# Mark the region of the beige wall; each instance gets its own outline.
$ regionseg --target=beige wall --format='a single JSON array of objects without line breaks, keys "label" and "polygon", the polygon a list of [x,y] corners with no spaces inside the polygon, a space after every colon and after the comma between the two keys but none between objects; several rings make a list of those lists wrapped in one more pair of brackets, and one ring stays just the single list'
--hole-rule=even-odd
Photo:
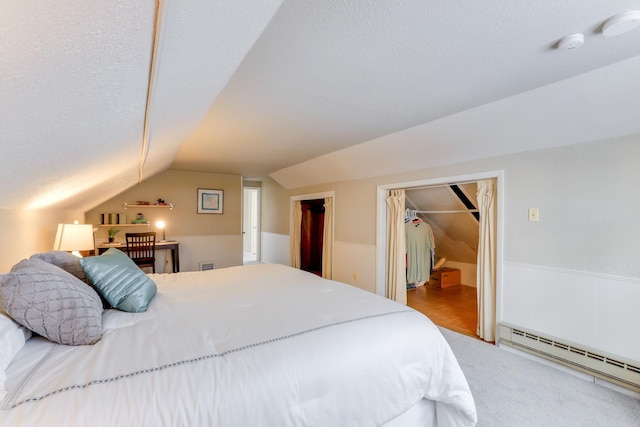
[{"label": "beige wall", "polygon": [[261,204],[262,208],[261,217],[261,228],[262,232],[281,234],[289,234],[289,192],[270,177],[266,177],[262,182],[262,197]]},{"label": "beige wall", "polygon": [[[109,212],[126,213],[129,223],[140,211],[151,223],[151,227],[123,227],[118,239],[122,240],[126,231],[159,231],[154,225],[158,219],[166,222],[166,238],[180,241],[180,255],[181,271],[197,270],[200,261],[214,261],[217,268],[242,264],[241,220],[242,192],[242,178],[238,175],[168,170],[146,180],[87,212],[87,221],[97,225],[100,221],[100,214]],[[223,214],[197,214],[197,188],[224,190]],[[174,205],[174,209],[141,208],[137,207],[124,210],[124,203],[135,203],[140,200],[155,203],[159,197]],[[98,241],[106,240],[108,227],[100,227],[96,237]]]},{"label": "beige wall", "polygon": [[[71,223],[75,220],[98,225],[101,212],[126,212],[130,221],[138,211],[153,223],[161,218],[167,223],[166,238],[180,241],[181,271],[196,270],[200,261],[215,261],[217,268],[242,264],[241,213],[242,180],[240,176],[234,175],[169,170],[154,176],[87,212],[73,211],[29,210],[0,210],[0,272],[6,272],[16,263],[34,253],[51,250],[58,223]],[[224,214],[196,214],[197,188],[224,189]],[[159,198],[175,205],[174,209],[124,209],[123,204],[143,200],[153,202]],[[153,227],[125,227],[118,238],[123,239],[125,230],[137,231],[158,230]],[[95,238],[100,241],[107,239],[107,227],[100,227]],[[159,254],[159,264],[164,264],[164,254]]]},{"label": "beige wall", "polygon": [[[640,234],[640,223],[637,219],[640,203],[637,193],[637,184],[640,180],[640,136],[631,136],[617,139],[528,152],[366,179],[331,183],[287,191],[289,196],[329,191],[335,191],[335,242],[376,246],[376,190],[378,185],[390,184],[474,174],[500,170],[504,171],[504,260],[514,262],[640,278],[640,265],[637,261],[637,238]],[[360,265],[368,264],[371,270],[375,270],[375,259],[368,256],[366,261],[350,258],[334,260],[337,269],[346,272],[340,279],[352,284],[353,272],[347,274],[349,264]],[[277,205],[264,203],[264,216],[271,215],[270,209],[276,209],[288,219],[289,199],[281,197]],[[540,222],[528,222],[527,211],[531,207],[540,208]],[[368,283],[360,287],[375,290],[375,285]],[[288,229],[281,228],[279,232],[288,235]]]},{"label": "beige wall", "polygon": [[27,258],[34,253],[48,251],[52,249],[58,223],[72,223],[77,219],[80,223],[84,223],[84,213],[76,211],[24,210],[12,210],[0,209],[0,256],[0,272],[7,272],[15,264],[22,259]]},{"label": "beige wall", "polygon": [[[152,230],[154,222],[161,219],[166,222],[167,239],[174,235],[208,235],[237,234],[241,233],[241,209],[242,183],[240,175],[215,174],[211,173],[168,170],[152,177],[88,211],[86,215],[87,221],[95,224],[99,224],[101,213],[118,212],[127,214],[128,223],[141,211],[152,223]],[[197,214],[197,188],[218,189],[224,191],[223,214]],[[171,210],[167,209],[131,208],[124,210],[124,202],[132,204],[139,200],[155,203],[158,198],[164,199],[166,203],[172,203],[175,207]],[[106,230],[102,228],[99,232],[99,237],[106,237]]]}]

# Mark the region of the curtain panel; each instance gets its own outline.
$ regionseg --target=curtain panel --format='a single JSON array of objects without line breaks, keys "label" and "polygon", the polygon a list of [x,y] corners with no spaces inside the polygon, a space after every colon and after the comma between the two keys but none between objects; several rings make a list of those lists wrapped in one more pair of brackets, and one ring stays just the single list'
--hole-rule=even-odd
[{"label": "curtain panel", "polygon": [[334,240],[333,231],[333,197],[326,197],[324,200],[324,204],[325,210],[324,214],[323,237],[322,262],[322,277],[328,279],[332,279],[333,238]]},{"label": "curtain panel", "polygon": [[389,190],[386,200],[387,212],[387,240],[386,242],[387,258],[386,297],[406,305],[407,301],[406,297],[405,236],[405,225],[404,221],[405,205],[405,190]]},{"label": "curtain panel", "polygon": [[302,214],[302,210],[301,201],[298,200],[294,201],[293,216],[293,228],[291,236],[290,245],[291,262],[291,266],[299,269],[301,265],[301,258],[300,254],[301,244],[301,232]]},{"label": "curtain panel", "polygon": [[496,262],[495,258],[496,250],[496,180],[478,180],[477,198],[480,217],[479,224],[479,237],[477,267],[477,289],[478,317],[477,336],[486,341],[495,341],[495,328],[496,310],[495,306],[496,296]]}]

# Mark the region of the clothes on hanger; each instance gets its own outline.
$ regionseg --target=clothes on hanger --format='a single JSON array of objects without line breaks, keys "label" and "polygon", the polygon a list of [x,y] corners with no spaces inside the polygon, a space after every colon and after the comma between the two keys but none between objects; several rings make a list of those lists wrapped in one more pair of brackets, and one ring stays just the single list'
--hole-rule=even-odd
[{"label": "clothes on hanger", "polygon": [[417,217],[417,210],[406,209],[405,214],[405,223],[410,222],[410,221],[415,223],[417,222],[421,222],[422,220],[421,219]]},{"label": "clothes on hanger", "polygon": [[407,259],[407,284],[424,284],[429,280],[435,247],[435,241],[432,230],[429,224],[421,220],[415,222],[412,220],[405,223],[405,239]]}]

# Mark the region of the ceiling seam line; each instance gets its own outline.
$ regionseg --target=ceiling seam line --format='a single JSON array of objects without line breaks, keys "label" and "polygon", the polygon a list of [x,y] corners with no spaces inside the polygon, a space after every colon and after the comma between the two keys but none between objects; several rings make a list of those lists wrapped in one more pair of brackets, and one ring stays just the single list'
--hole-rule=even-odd
[{"label": "ceiling seam line", "polygon": [[159,41],[158,38],[158,22],[160,15],[160,0],[155,0],[155,6],[154,23],[153,27],[151,53],[146,100],[144,115],[143,130],[143,134],[140,158],[138,168],[138,185],[142,182],[143,178],[144,166],[146,162],[148,155],[150,143],[149,140],[149,123],[153,83],[155,79],[155,67],[156,53]]}]

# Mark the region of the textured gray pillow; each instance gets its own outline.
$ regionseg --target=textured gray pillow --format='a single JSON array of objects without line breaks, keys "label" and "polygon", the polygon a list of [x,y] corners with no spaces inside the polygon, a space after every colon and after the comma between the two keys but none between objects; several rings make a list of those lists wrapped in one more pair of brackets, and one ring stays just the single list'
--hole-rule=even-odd
[{"label": "textured gray pillow", "polygon": [[0,307],[4,310],[18,323],[49,340],[65,345],[86,345],[96,343],[102,337],[102,304],[96,292],[80,280],[55,265],[37,259],[21,261],[12,268],[10,273],[0,275]]},{"label": "textured gray pillow", "polygon": [[29,259],[36,259],[44,261],[57,266],[86,283],[92,285],[86,277],[85,273],[80,264],[79,258],[71,253],[62,251],[50,251],[41,253],[33,254]]},{"label": "textured gray pillow", "polygon": [[70,253],[62,251],[49,251],[47,252],[33,254],[29,259],[36,259],[44,261],[57,266],[81,280],[96,290],[102,301],[103,307],[105,309],[113,308],[95,288],[92,283],[86,275],[80,263],[80,258]]}]

